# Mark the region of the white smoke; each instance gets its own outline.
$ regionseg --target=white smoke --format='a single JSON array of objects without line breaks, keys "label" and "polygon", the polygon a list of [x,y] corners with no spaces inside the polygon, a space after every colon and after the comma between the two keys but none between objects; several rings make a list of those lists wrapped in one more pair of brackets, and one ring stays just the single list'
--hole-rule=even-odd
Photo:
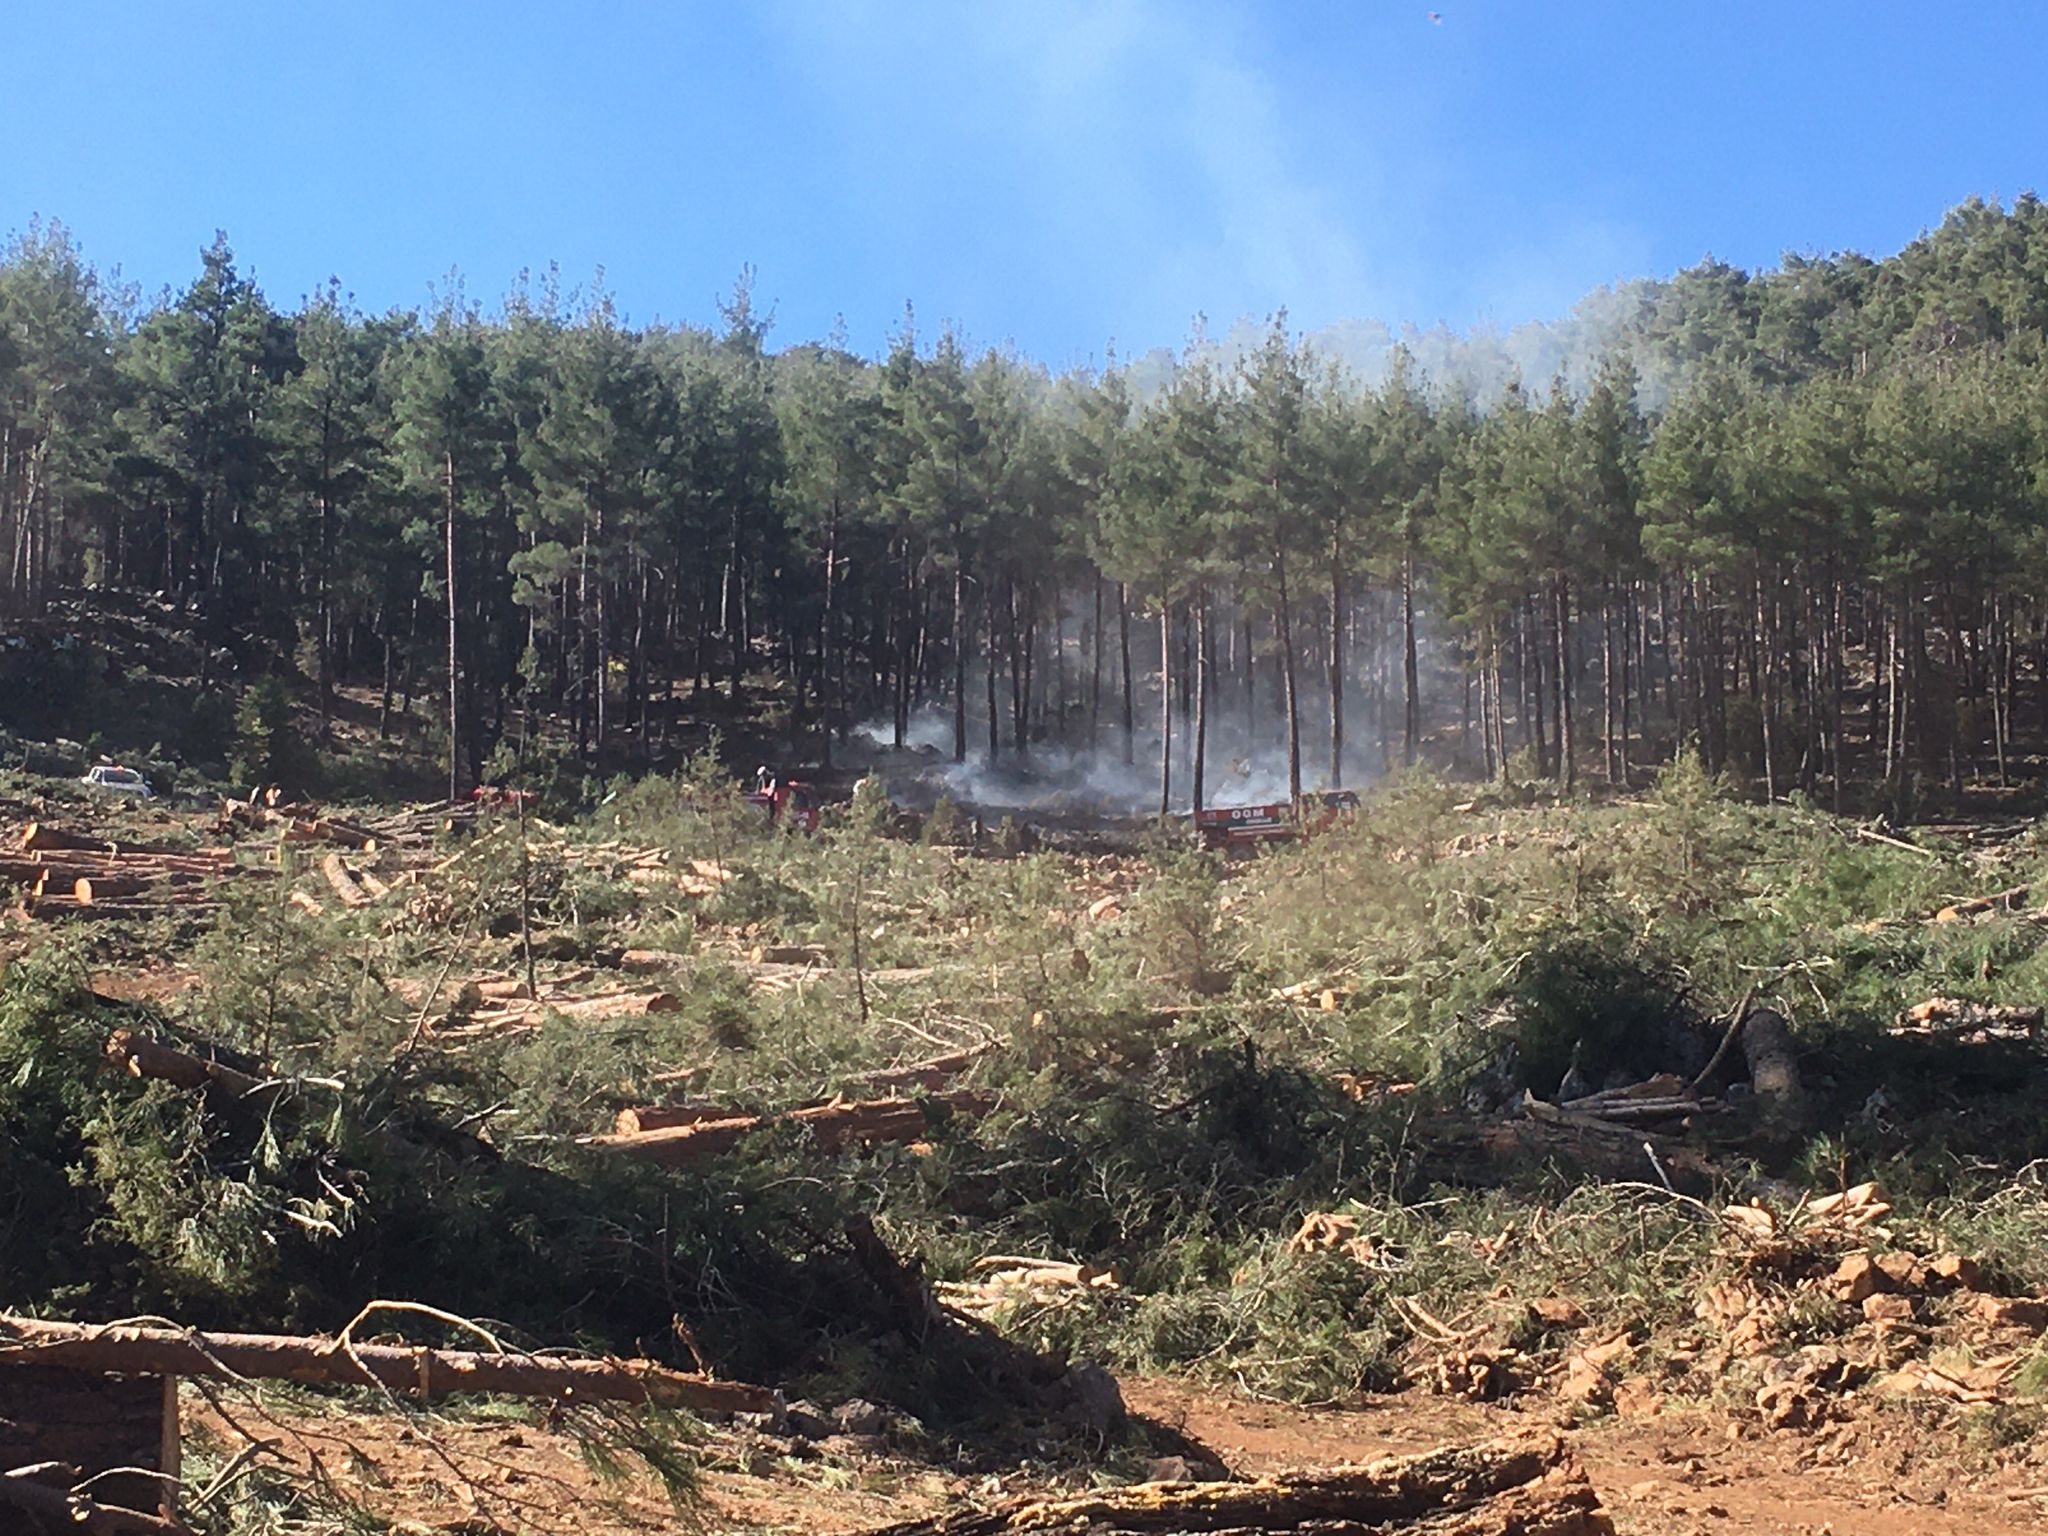
[{"label": "white smoke", "polygon": [[[1002,750],[992,761],[987,752],[986,720],[970,721],[966,761],[952,761],[953,721],[949,710],[929,709],[910,716],[902,755],[893,755],[893,723],[887,716],[860,724],[853,734],[876,750],[875,766],[898,804],[925,811],[942,797],[964,808],[1003,813],[1026,811],[1047,817],[1092,816],[1112,817],[1156,814],[1160,806],[1159,735],[1156,727],[1133,732],[1131,763],[1123,762],[1122,725],[1103,720],[1095,746],[1037,743],[1022,754],[1012,749],[1006,728]],[[1252,739],[1241,716],[1231,721],[1214,701],[1205,746],[1204,805],[1210,807],[1265,804],[1288,799],[1289,779],[1283,725],[1262,721],[1257,741]],[[1303,790],[1362,786],[1377,777],[1381,755],[1377,735],[1349,746],[1344,786],[1327,784],[1327,722],[1320,716],[1303,720]],[[1176,815],[1191,811],[1193,783],[1192,734],[1176,716],[1170,803]]]}]

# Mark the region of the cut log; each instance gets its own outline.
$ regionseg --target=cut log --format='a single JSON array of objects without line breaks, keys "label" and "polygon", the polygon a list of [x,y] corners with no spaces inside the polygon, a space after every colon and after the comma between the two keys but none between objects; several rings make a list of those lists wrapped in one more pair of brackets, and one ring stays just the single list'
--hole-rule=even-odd
[{"label": "cut log", "polygon": [[121,898],[138,896],[151,887],[151,882],[140,878],[102,875],[97,877],[78,877],[72,883],[72,893],[80,905],[88,906]]},{"label": "cut log", "polygon": [[372,898],[361,886],[338,851],[327,855],[321,862],[321,875],[346,908],[358,908],[368,905]]},{"label": "cut log", "polygon": [[541,1007],[573,1020],[593,1020],[681,1012],[683,1004],[679,995],[666,991],[635,993],[611,993],[588,996],[544,999]]},{"label": "cut log", "polygon": [[376,844],[374,836],[365,829],[338,820],[285,818],[284,837],[286,841],[298,843],[330,843],[360,851],[374,851]]},{"label": "cut log", "polygon": [[664,1105],[631,1107],[620,1110],[615,1117],[613,1135],[622,1137],[635,1136],[654,1131],[701,1124],[706,1122],[747,1118],[728,1105],[706,1104],[702,1105]]},{"label": "cut log", "polygon": [[591,1145],[640,1157],[665,1168],[687,1167],[729,1151],[746,1137],[772,1125],[787,1123],[809,1127],[824,1152],[835,1152],[847,1146],[887,1142],[908,1143],[922,1139],[936,1123],[953,1114],[980,1116],[994,1107],[994,1095],[981,1091],[963,1091],[923,1100],[903,1098],[826,1104],[777,1114],[710,1120],[633,1134],[593,1137]]},{"label": "cut log", "polygon": [[119,848],[114,843],[38,821],[30,821],[24,827],[20,844],[24,849],[40,851],[61,850],[79,850],[117,853]]},{"label": "cut log", "polygon": [[1309,1533],[1319,1536],[1367,1536],[1396,1530],[1427,1536],[1611,1536],[1613,1529],[1580,1463],[1560,1436],[1540,1434],[1386,1459],[1358,1468],[1275,1475],[1248,1482],[1155,1482],[1065,1497],[1022,1500],[989,1510],[959,1512],[877,1528],[867,1536],[1011,1536],[1079,1532],[1097,1536],[1193,1536],[1197,1533]]},{"label": "cut log", "polygon": [[200,900],[155,900],[137,897],[83,904],[71,892],[30,897],[19,910],[21,916],[36,920],[67,918],[128,919],[139,920],[157,917],[189,918],[210,915],[219,911],[219,902]]},{"label": "cut log", "polygon": [[1996,910],[2013,910],[2024,906],[2030,897],[2031,886],[2021,885],[1986,897],[1964,899],[1938,909],[1929,920],[1934,923],[1948,923]]},{"label": "cut log", "polygon": [[23,886],[33,887],[46,867],[31,857],[15,858],[0,858],[0,881]]},{"label": "cut log", "polygon": [[748,953],[747,960],[750,965],[764,965],[825,966],[829,958],[821,947],[805,945],[757,945]]},{"label": "cut log", "polygon": [[350,1350],[331,1337],[206,1333],[178,1329],[63,1323],[0,1315],[0,1366],[33,1365],[106,1373],[279,1380],[342,1386],[376,1383],[414,1396],[479,1393],[540,1398],[616,1400],[716,1413],[772,1412],[776,1395],[766,1388],[674,1371],[650,1361],[495,1353],[356,1343]]},{"label": "cut log", "polygon": [[261,1105],[283,1086],[275,1081],[268,1083],[224,1063],[169,1046],[127,1028],[119,1028],[110,1035],[105,1049],[108,1059],[134,1076],[169,1082],[188,1091],[209,1090],[240,1104]]}]

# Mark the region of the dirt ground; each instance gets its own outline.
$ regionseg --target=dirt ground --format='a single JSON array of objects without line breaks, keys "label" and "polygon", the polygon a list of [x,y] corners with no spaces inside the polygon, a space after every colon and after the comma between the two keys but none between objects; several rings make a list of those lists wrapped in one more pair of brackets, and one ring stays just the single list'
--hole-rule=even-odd
[{"label": "dirt ground", "polygon": [[[762,1437],[723,1431],[704,1449],[706,1506],[685,1521],[645,1478],[621,1482],[597,1476],[568,1435],[515,1420],[419,1420],[295,1410],[258,1424],[236,1409],[237,1430],[197,1398],[189,1400],[188,1430],[233,1454],[248,1432],[274,1438],[302,1468],[316,1458],[329,1476],[416,1531],[480,1536],[493,1530],[609,1536],[687,1529],[828,1536],[1043,1488],[1043,1469],[1026,1464],[1000,1476],[966,1476],[895,1456],[870,1444],[827,1440],[800,1457]],[[1966,1449],[1946,1430],[1886,1409],[1814,1432],[1770,1432],[1713,1408],[1684,1407],[1571,1425],[1573,1441],[1621,1536],[1681,1536],[1748,1532],[1824,1536],[1995,1536],[2048,1530],[2048,1478],[2025,1443],[1999,1452]],[[1494,1407],[1414,1392],[1342,1409],[1303,1409],[1171,1380],[1128,1379],[1122,1384],[1130,1410],[1206,1448],[1238,1475],[1353,1462],[1567,1422],[1554,1402]]]}]

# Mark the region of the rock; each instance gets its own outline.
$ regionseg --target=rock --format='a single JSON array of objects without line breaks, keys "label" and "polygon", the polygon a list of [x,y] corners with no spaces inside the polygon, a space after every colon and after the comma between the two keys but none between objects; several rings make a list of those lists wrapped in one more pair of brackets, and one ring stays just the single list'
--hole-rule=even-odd
[{"label": "rock", "polygon": [[1125,1422],[1127,1411],[1116,1379],[1107,1369],[1093,1362],[1082,1362],[1069,1369],[1062,1381],[1069,1403],[1069,1416],[1082,1426],[1098,1434],[1106,1435],[1120,1428]]},{"label": "rock", "polygon": [[1615,1401],[1614,1384],[1604,1371],[1581,1356],[1571,1360],[1559,1389],[1560,1395],[1571,1401],[1594,1407],[1610,1407]]},{"label": "rock", "polygon": [[1608,1366],[1624,1361],[1634,1353],[1634,1346],[1628,1332],[1624,1331],[1606,1340],[1588,1347],[1579,1356],[1598,1369],[1605,1370]]},{"label": "rock", "polygon": [[1845,1255],[1828,1282],[1839,1299],[1850,1304],[1859,1304],[1868,1297],[1891,1288],[1891,1280],[1868,1252]]},{"label": "rock", "polygon": [[809,1401],[801,1399],[786,1406],[777,1429],[777,1433],[808,1440],[820,1440],[833,1433],[835,1426]]},{"label": "rock", "polygon": [[1653,1416],[1662,1412],[1665,1403],[1650,1382],[1640,1377],[1632,1377],[1616,1385],[1613,1390],[1613,1402],[1616,1413],[1623,1418],[1636,1418]]},{"label": "rock", "polygon": [[1183,1455],[1169,1455],[1156,1458],[1148,1462],[1142,1482],[1206,1482],[1227,1480],[1229,1473],[1221,1464],[1209,1459],[1192,1459]]},{"label": "rock", "polygon": [[838,1434],[849,1436],[884,1436],[892,1426],[893,1415],[887,1410],[863,1399],[856,1398],[843,1403],[832,1411],[831,1421]]},{"label": "rock", "polygon": [[[1767,1426],[1774,1429],[1797,1429],[1814,1427],[1826,1419],[1825,1401],[1805,1383],[1795,1380],[1770,1383],[1757,1392],[1755,1402]],[[1739,1426],[1730,1424],[1730,1431],[1739,1431]]]},{"label": "rock", "polygon": [[1993,1326],[2018,1328],[2038,1332],[2048,1327],[2048,1300],[2033,1298],[2011,1298],[1979,1295],[1974,1298],[1972,1312],[1977,1319]]},{"label": "rock", "polygon": [[1909,1253],[1895,1252],[1877,1256],[1875,1260],[1876,1267],[1890,1281],[1893,1288],[1903,1291],[1915,1292],[1925,1290],[1929,1282],[1928,1273],[1917,1257]]},{"label": "rock", "polygon": [[1944,1253],[1929,1261],[1928,1268],[1933,1276],[1948,1285],[1960,1290],[1979,1291],[1984,1286],[1981,1266],[1972,1258]]},{"label": "rock", "polygon": [[1911,1322],[1914,1315],[1913,1303],[1908,1296],[1892,1293],[1879,1293],[1865,1297],[1862,1303],[1862,1311],[1867,1321],[1878,1323],[1896,1323]]},{"label": "rock", "polygon": [[1529,1311],[1534,1321],[1542,1327],[1561,1329],[1579,1329],[1588,1325],[1588,1318],[1579,1306],[1567,1298],[1553,1296],[1540,1298],[1529,1303]]}]

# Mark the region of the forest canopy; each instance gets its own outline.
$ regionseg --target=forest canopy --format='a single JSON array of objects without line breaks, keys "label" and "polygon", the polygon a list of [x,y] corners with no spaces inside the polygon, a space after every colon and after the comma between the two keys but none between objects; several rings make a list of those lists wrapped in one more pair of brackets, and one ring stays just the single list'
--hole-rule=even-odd
[{"label": "forest canopy", "polygon": [[282,310],[217,238],[187,288],[145,305],[100,274],[61,225],[35,222],[0,253],[0,614],[20,622],[74,588],[156,590],[188,606],[211,637],[262,636],[325,709],[342,683],[437,698],[451,793],[468,787],[522,712],[547,710],[592,766],[649,760],[676,691],[740,693],[767,676],[828,762],[833,735],[876,718],[899,746],[932,717],[956,760],[1064,745],[1157,759],[1162,807],[1215,794],[1217,740],[1279,745],[1293,792],[1428,757],[1496,776],[1519,754],[1533,773],[1615,779],[1688,743],[1768,791],[2025,775],[2048,710],[2048,211],[2030,195],[2008,207],[1972,200],[1895,256],[1792,257],[1757,273],[1716,262],[1595,295],[1559,328],[1348,348],[1293,333],[1283,313],[1251,337],[1195,338],[1180,355],[1064,372],[905,318],[883,358],[854,356],[837,336],[771,349],[771,325],[743,276],[710,326],[631,326],[605,295],[527,282],[489,313],[456,290],[425,309],[363,314],[337,282]]}]

